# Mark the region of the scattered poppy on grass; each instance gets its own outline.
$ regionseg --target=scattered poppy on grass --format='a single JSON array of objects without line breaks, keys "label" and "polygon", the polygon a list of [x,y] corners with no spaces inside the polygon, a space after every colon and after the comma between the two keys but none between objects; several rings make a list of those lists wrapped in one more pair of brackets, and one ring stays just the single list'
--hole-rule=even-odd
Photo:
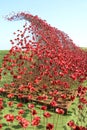
[{"label": "scattered poppy on grass", "polygon": [[21,115],[25,113],[26,112],[22,109],[21,108],[18,112],[19,115]]},{"label": "scattered poppy on grass", "polygon": [[14,120],[14,115],[10,114],[7,114],[3,117],[5,118],[7,122],[13,122]]},{"label": "scattered poppy on grass", "polygon": [[22,116],[18,115],[16,116],[16,120],[20,121],[22,118]]},{"label": "scattered poppy on grass", "polygon": [[24,118],[21,118],[19,122],[19,123],[23,128],[27,128],[29,126],[30,122]]},{"label": "scattered poppy on grass", "polygon": [[30,100],[34,97],[31,95],[27,95],[27,99]]},{"label": "scattered poppy on grass", "polygon": [[86,104],[87,104],[87,101],[85,97],[81,97],[81,95],[79,99],[81,103]]},{"label": "scattered poppy on grass", "polygon": [[13,101],[9,101],[11,102],[8,102],[8,106],[11,107],[13,106]]},{"label": "scattered poppy on grass", "polygon": [[56,112],[59,114],[64,114],[64,110],[60,108],[56,108]]},{"label": "scattered poppy on grass", "polygon": [[19,108],[23,107],[23,103],[18,103],[17,106],[17,108]]},{"label": "scattered poppy on grass", "polygon": [[37,111],[33,109],[31,112],[31,113],[34,117],[37,113]]},{"label": "scattered poppy on grass", "polygon": [[41,110],[47,110],[47,106],[41,106]]},{"label": "scattered poppy on grass", "polygon": [[77,126],[76,124],[76,128],[72,129],[75,130],[87,130],[87,128],[83,126]]},{"label": "scattered poppy on grass", "polygon": [[73,122],[72,120],[68,122],[67,125],[71,127],[69,128],[75,129],[76,127],[75,122],[74,124],[74,120]]},{"label": "scattered poppy on grass", "polygon": [[1,87],[0,88],[0,93],[6,92],[5,91],[5,89]]},{"label": "scattered poppy on grass", "polygon": [[22,77],[23,76],[19,75],[18,74],[17,79],[21,79]]},{"label": "scattered poppy on grass", "polygon": [[3,98],[0,98],[0,102],[4,101],[3,100]]},{"label": "scattered poppy on grass", "polygon": [[2,129],[3,125],[1,123],[0,125],[0,129]]},{"label": "scattered poppy on grass", "polygon": [[83,105],[80,105],[79,103],[78,107],[81,111],[83,109]]},{"label": "scattered poppy on grass", "polygon": [[28,104],[28,108],[31,109],[35,108],[34,107],[34,104]]},{"label": "scattered poppy on grass", "polygon": [[31,121],[32,126],[38,126],[40,123],[40,119],[41,121],[40,117],[37,116],[33,118],[32,123]]},{"label": "scattered poppy on grass", "polygon": [[44,114],[44,117],[48,118],[52,116],[51,115],[49,112],[44,112],[43,116]]},{"label": "scattered poppy on grass", "polygon": [[79,126],[74,123],[75,122],[71,120],[71,121],[68,122],[67,125],[70,126],[71,129],[74,130],[87,130],[87,128],[83,126]]},{"label": "scattered poppy on grass", "polygon": [[49,123],[46,125],[46,130],[53,130],[54,126],[53,124]]}]

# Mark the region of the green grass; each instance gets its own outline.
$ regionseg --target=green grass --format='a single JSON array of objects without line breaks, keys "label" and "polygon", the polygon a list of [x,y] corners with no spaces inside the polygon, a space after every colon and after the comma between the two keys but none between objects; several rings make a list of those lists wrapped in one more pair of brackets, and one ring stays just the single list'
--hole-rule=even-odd
[{"label": "green grass", "polygon": [[[51,113],[52,117],[47,120],[46,118],[44,121],[43,115],[43,111],[40,110],[40,108],[41,106],[37,104],[35,105],[35,109],[37,112],[39,117],[40,116],[42,118],[41,123],[37,130],[45,130],[45,129],[44,127],[47,122],[53,123],[56,124],[57,122],[57,129],[62,130],[66,129],[69,130],[71,129],[67,126],[67,122],[70,120],[74,120],[74,118],[76,122],[77,120],[75,115],[76,114],[72,112],[76,109],[76,105],[77,101],[75,101],[72,105],[68,111],[67,115],[62,115],[58,116],[58,114],[54,113],[49,110],[47,111]],[[14,104],[12,108],[8,107],[7,102],[10,100],[4,96],[3,98],[4,100],[4,106],[5,108],[0,112],[1,118],[2,118],[1,123],[3,124],[3,130],[7,130],[6,129],[8,126],[8,124],[4,118],[3,119],[2,116],[3,116],[8,113],[10,113],[16,116],[17,114],[18,116],[18,110],[20,110],[16,107],[17,103],[19,103],[15,98],[14,100]],[[29,120],[30,122],[31,120],[31,115],[29,109],[27,107],[29,103],[24,103],[23,106],[24,104],[23,108],[25,111],[25,115],[24,113],[23,117]],[[21,126],[17,124],[19,123],[15,120],[12,124],[11,126],[12,130],[15,130],[17,128],[19,130],[21,130]],[[29,130],[27,129],[32,130],[34,129],[32,128],[34,127],[30,126],[26,129]]]},{"label": "green grass", "polygon": [[[48,110],[52,115],[52,117],[47,120],[43,120],[43,111],[40,110],[40,108],[41,106],[37,104],[35,105],[35,109],[38,113],[38,116],[42,117],[41,123],[39,127],[37,127],[37,129],[34,130],[37,130],[45,130],[45,127],[44,127],[46,123],[47,122],[54,123],[54,124],[58,123],[57,128],[56,130],[69,130],[71,129],[67,126],[67,122],[71,120],[73,120],[80,125],[86,126],[87,128],[85,118],[84,121],[80,121],[81,116],[78,121],[78,117],[79,115],[77,107],[78,102],[78,98],[76,98],[76,99],[72,104],[69,109],[67,115],[62,115],[58,117],[59,116],[55,113],[49,110]],[[4,103],[4,108],[1,112],[0,110],[0,119],[1,117],[0,123],[4,124],[3,125],[3,130],[13,130],[17,129],[18,130],[22,130],[21,126],[17,124],[19,123],[15,120],[11,126],[9,126],[11,128],[8,128],[8,123],[7,123],[3,117],[5,114],[12,113],[13,115],[17,115],[18,111],[18,108],[16,106],[18,102],[19,104],[19,101],[15,99],[13,100],[14,104],[11,110],[10,106],[9,108],[7,104],[9,100],[9,99],[2,95],[0,95],[0,97],[3,97]],[[27,107],[28,103],[24,103],[23,109],[25,110],[25,114],[22,116],[24,117],[30,121],[31,119],[30,112],[28,108]],[[1,79],[0,83],[1,88],[5,82],[6,83],[13,81],[12,80],[10,76],[10,74],[8,74],[6,78],[6,76],[4,77],[3,75],[2,81]],[[5,51],[0,51],[0,67],[2,63],[2,60],[5,54],[7,54],[8,51],[7,50]],[[30,126],[26,129],[29,130],[33,130],[35,129],[32,128],[34,127]],[[86,111],[87,113],[87,109],[85,106],[84,115],[85,116]],[[86,86],[87,86],[87,81],[83,84]]]},{"label": "green grass", "polygon": [[0,50],[0,68],[2,63],[3,58],[8,52],[8,50]]},{"label": "green grass", "polygon": [[[0,87],[1,87],[6,83],[12,82],[11,81],[12,79],[9,73],[5,76],[3,76],[1,81],[0,82]],[[8,52],[8,50],[0,50],[0,67],[2,67],[2,64],[3,58]]]},{"label": "green grass", "polygon": [[[73,120],[80,125],[86,126],[87,128],[86,123],[86,119],[85,121],[81,123],[82,122],[78,120],[79,114],[77,109],[77,105],[78,99],[76,99],[73,103],[68,111],[67,115],[63,115],[57,116],[59,115],[55,113],[50,110],[46,110],[51,113],[52,117],[47,120],[46,118],[44,121],[43,115],[43,111],[40,110],[40,108],[41,106],[37,104],[35,106],[35,110],[36,110],[38,114],[37,115],[41,117],[41,121],[40,126],[35,130],[45,130],[45,127],[44,127],[46,124],[48,122],[56,124],[57,122],[57,130],[59,129],[60,130],[69,130],[71,129],[67,126],[67,122],[71,120]],[[18,110],[19,110],[16,106],[18,105],[16,104],[20,102],[18,101],[14,98],[13,103],[14,101],[14,104],[12,108],[8,107],[7,103],[9,102],[7,101],[11,101],[7,98],[2,96],[0,97],[3,97],[4,103],[4,107],[5,107],[0,113],[0,118],[2,119],[0,123],[4,124],[3,125],[3,130],[7,130],[8,127],[8,123],[6,121],[3,117],[5,115],[9,113],[10,113],[16,116],[17,114],[18,116]],[[27,106],[28,106],[29,103],[24,103],[23,106],[24,111],[25,109],[25,114],[22,116],[25,118],[30,121],[31,121],[31,115],[29,110]],[[10,127],[12,129],[10,130],[15,130],[16,129],[20,130],[22,129],[21,127],[16,120],[16,118]],[[33,130],[33,127],[29,125],[30,126],[26,129],[29,130]],[[81,116],[80,119],[82,119]],[[86,109],[87,111],[87,108]],[[11,129],[8,129],[9,130]]]}]

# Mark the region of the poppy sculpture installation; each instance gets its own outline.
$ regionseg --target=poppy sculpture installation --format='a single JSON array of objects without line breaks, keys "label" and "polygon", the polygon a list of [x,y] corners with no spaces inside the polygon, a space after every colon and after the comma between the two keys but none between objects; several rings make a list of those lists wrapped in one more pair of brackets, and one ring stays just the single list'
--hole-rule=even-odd
[{"label": "poppy sculpture installation", "polygon": [[[23,30],[17,30],[17,32],[14,32],[15,38],[12,40],[10,40],[12,47],[9,51],[7,55],[4,56],[2,67],[0,70],[5,76],[8,71],[12,77],[13,81],[8,84],[5,84],[3,88],[10,97],[13,93],[13,96],[17,96],[17,98],[26,99],[26,101],[31,101],[39,103],[43,105],[47,110],[46,106],[49,108],[55,108],[57,113],[62,114],[67,113],[67,110],[71,103],[75,98],[78,94],[78,88],[82,82],[86,80],[87,76],[87,53],[82,50],[81,48],[77,47],[69,37],[68,35],[54,27],[52,27],[45,21],[39,18],[38,16],[34,16],[30,14],[22,12],[6,18],[10,21],[17,20],[21,20],[23,19],[27,21],[23,27]],[[52,129],[48,129],[50,130],[54,129],[53,128],[51,124],[47,124],[46,128],[52,127]],[[48,116],[50,114],[45,113],[44,116]]]}]

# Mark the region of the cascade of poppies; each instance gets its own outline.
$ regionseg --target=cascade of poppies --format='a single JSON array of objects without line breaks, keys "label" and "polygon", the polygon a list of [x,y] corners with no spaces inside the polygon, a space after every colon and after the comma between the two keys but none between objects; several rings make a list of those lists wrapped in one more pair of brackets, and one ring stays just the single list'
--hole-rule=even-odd
[{"label": "cascade of poppies", "polygon": [[74,85],[74,86],[77,85],[85,80],[87,76],[87,53],[83,51],[73,43],[73,42],[69,37],[68,35],[54,27],[51,27],[46,21],[41,19],[37,16],[33,16],[33,15],[26,13],[22,12],[6,18],[11,21],[19,20],[23,19],[27,21],[23,27],[23,30],[17,30],[17,32],[14,32],[15,38],[12,40],[10,40],[12,47],[9,51],[9,53],[4,57],[3,62],[4,73],[5,75],[8,70],[12,76],[14,83],[16,87],[15,89],[18,89],[20,92],[25,90],[25,88],[31,93],[41,91],[42,88],[47,91],[49,92],[49,89],[54,91],[54,90],[58,89],[58,86],[63,87],[67,89]]}]

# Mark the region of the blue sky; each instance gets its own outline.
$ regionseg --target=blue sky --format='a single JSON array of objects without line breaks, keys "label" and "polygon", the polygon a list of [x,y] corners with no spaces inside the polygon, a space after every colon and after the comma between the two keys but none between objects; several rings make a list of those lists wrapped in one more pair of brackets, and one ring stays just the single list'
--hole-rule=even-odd
[{"label": "blue sky", "polygon": [[5,16],[12,13],[12,12],[16,12],[25,11],[30,13],[34,15],[37,15],[44,20],[45,20],[50,24],[55,27],[56,27],[61,30],[68,34],[77,46],[86,47],[87,47],[87,0],[4,0],[0,1],[0,50],[6,49],[10,49],[11,47],[11,45],[9,41],[13,38],[13,34],[11,34],[17,30],[17,29],[21,29],[24,23],[24,21],[17,21],[9,22],[4,19]]}]

